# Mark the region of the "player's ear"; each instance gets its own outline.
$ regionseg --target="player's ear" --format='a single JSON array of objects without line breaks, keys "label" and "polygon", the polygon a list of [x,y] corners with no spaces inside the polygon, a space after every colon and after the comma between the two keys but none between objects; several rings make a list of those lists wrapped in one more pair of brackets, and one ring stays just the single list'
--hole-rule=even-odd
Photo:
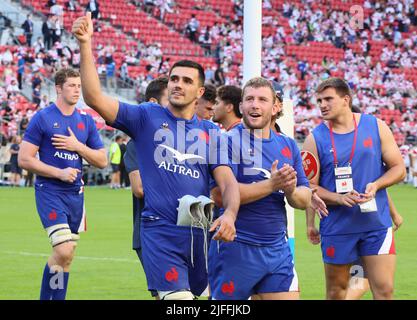
[{"label": "player's ear", "polygon": [[243,115],[242,108],[242,102],[240,102],[239,105],[239,110],[242,115]]},{"label": "player's ear", "polygon": [[351,98],[347,95],[345,95],[344,98],[344,100],[347,106],[350,108],[350,100]]},{"label": "player's ear", "polygon": [[229,113],[233,112],[234,107],[232,103],[230,103],[226,105],[225,108],[227,113]]},{"label": "player's ear", "polygon": [[279,111],[279,103],[278,99],[275,99],[275,102],[273,103],[272,110],[272,116],[275,116]]},{"label": "player's ear", "polygon": [[197,98],[198,99],[202,97],[205,91],[204,85],[203,87],[200,87],[198,91]]}]

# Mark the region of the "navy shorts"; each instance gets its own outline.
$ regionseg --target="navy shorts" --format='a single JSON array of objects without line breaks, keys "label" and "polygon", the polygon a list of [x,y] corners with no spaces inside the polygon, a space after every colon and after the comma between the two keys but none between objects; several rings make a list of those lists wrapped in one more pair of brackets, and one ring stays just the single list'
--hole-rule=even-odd
[{"label": "navy shorts", "polygon": [[206,262],[204,251],[204,236],[201,228],[193,228],[191,237],[191,228],[142,220],[141,227],[142,257],[142,261],[148,284],[148,290],[163,291],[190,290],[194,295],[198,296],[202,294],[208,285]]},{"label": "navy shorts", "polygon": [[10,168],[11,173],[20,174],[20,175],[22,174],[22,170],[18,165],[17,163],[11,162],[11,170]]},{"label": "navy shorts", "polygon": [[321,236],[321,245],[323,261],[328,264],[352,264],[363,256],[379,255],[386,254],[395,254],[395,250],[394,237],[392,227],[380,230],[365,232],[354,234],[341,235]]},{"label": "navy shorts", "polygon": [[120,165],[118,164],[113,164],[112,162],[111,166],[112,168],[112,172],[115,173],[120,171]]},{"label": "navy shorts", "polygon": [[68,224],[72,233],[78,234],[80,232],[86,231],[86,220],[84,206],[84,194],[80,192],[57,191],[45,188],[37,184],[35,187],[35,195],[37,210],[44,229],[59,224]]},{"label": "navy shorts", "polygon": [[288,242],[285,241],[273,246],[256,246],[236,241],[230,242],[217,242],[212,239],[209,252],[209,280],[212,297],[217,300],[247,300],[252,294],[280,292],[299,292],[297,272],[295,270],[292,254]]}]

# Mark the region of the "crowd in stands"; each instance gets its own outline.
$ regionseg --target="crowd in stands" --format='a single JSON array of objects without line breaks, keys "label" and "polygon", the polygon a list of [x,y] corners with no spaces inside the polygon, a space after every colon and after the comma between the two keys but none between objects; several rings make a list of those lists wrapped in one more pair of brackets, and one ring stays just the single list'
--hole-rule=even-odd
[{"label": "crowd in stands", "polygon": [[[285,94],[294,101],[297,136],[302,140],[320,120],[313,91],[319,82],[331,76],[340,76],[348,81],[354,93],[354,105],[360,107],[363,112],[375,114],[390,125],[398,144],[415,143],[417,132],[417,18],[415,2],[411,0],[363,1],[361,5],[364,21],[352,20],[351,1],[322,1],[304,0],[294,2],[263,0],[263,75],[282,84]],[[227,22],[199,23],[199,17],[193,14],[185,25],[172,25],[178,29],[183,29],[185,35],[205,48],[207,53],[214,55],[218,64],[217,68],[208,67],[206,76],[209,82],[241,85],[242,74],[243,0],[233,0],[231,14],[223,16]],[[177,14],[187,13],[189,1],[185,0],[168,1],[169,12]],[[193,9],[214,10],[216,1],[202,1],[193,1]],[[145,1],[148,11],[158,18],[161,13],[157,1]],[[309,51],[319,50],[317,55],[308,55]],[[339,5],[339,9],[334,9],[335,3]]]}]

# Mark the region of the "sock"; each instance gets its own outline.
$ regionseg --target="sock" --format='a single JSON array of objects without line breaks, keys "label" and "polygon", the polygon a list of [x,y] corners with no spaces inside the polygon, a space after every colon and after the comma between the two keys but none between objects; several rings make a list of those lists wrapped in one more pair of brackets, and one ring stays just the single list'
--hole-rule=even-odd
[{"label": "sock", "polygon": [[50,280],[52,276],[51,272],[50,274],[50,269],[47,263],[44,269],[44,271],[41,285],[40,300],[51,300],[52,298],[52,290],[50,287]]},{"label": "sock", "polygon": [[[52,295],[52,300],[65,300],[67,291],[69,276],[69,272],[63,272],[63,279],[58,280],[58,284],[59,284],[58,288],[54,289]],[[61,275],[59,276],[62,276],[62,272]],[[54,274],[57,275],[57,274],[58,273]]]}]

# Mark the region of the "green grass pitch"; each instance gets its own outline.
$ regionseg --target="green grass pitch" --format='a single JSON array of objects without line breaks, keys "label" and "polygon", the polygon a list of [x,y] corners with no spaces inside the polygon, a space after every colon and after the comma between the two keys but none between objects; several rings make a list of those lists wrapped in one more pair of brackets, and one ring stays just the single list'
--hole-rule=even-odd
[{"label": "green grass pitch", "polygon": [[[71,270],[67,299],[150,299],[146,286],[146,279],[135,252],[131,249],[132,231],[132,206],[130,190],[115,190],[87,187],[85,195],[86,203],[88,232],[82,235]],[[50,253],[50,246],[37,214],[34,198],[34,190],[30,188],[0,188],[0,299],[38,299],[43,268]],[[395,287],[395,299],[417,299],[416,286],[417,288],[417,253],[415,249],[417,233],[417,190],[410,186],[401,185],[390,188],[390,193],[399,211],[404,216],[404,224],[395,235],[397,254],[397,265]],[[305,235],[305,216],[303,212],[296,212],[296,268],[298,273],[302,299],[324,299],[324,274],[319,246],[309,244]],[[372,298],[369,292],[364,298]]]}]

